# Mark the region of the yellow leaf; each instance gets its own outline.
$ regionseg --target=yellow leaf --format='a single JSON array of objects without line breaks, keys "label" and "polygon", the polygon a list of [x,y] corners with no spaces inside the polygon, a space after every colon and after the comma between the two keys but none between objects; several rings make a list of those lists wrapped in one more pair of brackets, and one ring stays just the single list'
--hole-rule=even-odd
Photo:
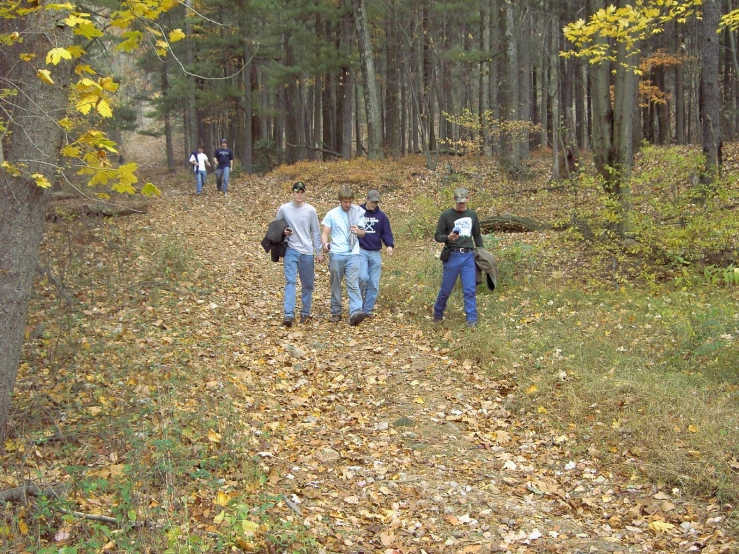
[{"label": "yellow leaf", "polygon": [[115,92],[119,89],[119,84],[114,81],[112,77],[104,77],[99,80],[99,86],[104,90],[111,92]]},{"label": "yellow leaf", "polygon": [[219,491],[217,494],[215,500],[214,498],[214,503],[222,507],[225,507],[228,503],[230,499],[229,495],[223,492],[224,491]]},{"label": "yellow leaf", "polygon": [[76,35],[84,36],[86,38],[90,39],[98,37],[103,36],[104,33],[99,29],[91,22],[89,21],[79,25],[75,28],[74,33]]},{"label": "yellow leaf", "polygon": [[32,53],[22,53],[24,54],[20,54],[19,57],[22,61],[30,61],[35,58],[36,55]]},{"label": "yellow leaf", "polygon": [[23,519],[20,519],[18,523],[18,527],[22,535],[24,535],[24,536],[28,534],[28,527],[26,523]]},{"label": "yellow leaf", "polygon": [[213,430],[211,428],[208,432],[208,439],[212,442],[216,443],[220,443],[221,439],[221,435]]},{"label": "yellow leaf", "polygon": [[64,130],[69,131],[74,128],[74,122],[70,119],[66,117],[58,121],[58,123]]},{"label": "yellow leaf", "polygon": [[104,100],[100,100],[97,106],[97,110],[100,115],[105,118],[112,117],[113,113],[108,102]]},{"label": "yellow leaf", "polygon": [[72,59],[72,55],[67,49],[58,47],[54,48],[47,53],[46,60],[47,64],[51,63],[56,66],[62,59]]},{"label": "yellow leaf", "polygon": [[526,394],[532,394],[538,391],[538,387],[534,384],[532,384],[525,390]]},{"label": "yellow leaf", "polygon": [[51,184],[44,175],[37,173],[35,173],[31,175],[31,176],[35,181],[37,185],[38,186],[42,188],[47,188],[51,187]]},{"label": "yellow leaf", "polygon": [[547,410],[546,408],[542,406],[538,406],[537,408],[537,412],[541,414],[545,414],[549,412]]},{"label": "yellow leaf", "polygon": [[96,74],[95,70],[90,67],[89,65],[84,64],[80,64],[76,66],[74,71],[77,75],[81,75],[83,72],[88,73],[93,75]]},{"label": "yellow leaf", "polygon": [[159,195],[161,192],[156,186],[151,183],[146,183],[142,188],[140,192],[145,196],[150,196],[148,197]]},{"label": "yellow leaf", "polygon": [[673,524],[660,520],[656,520],[649,523],[649,528],[658,533],[668,531],[674,528]]},{"label": "yellow leaf", "polygon": [[179,28],[174,30],[169,33],[169,39],[170,43],[173,43],[183,39],[186,37],[185,33]]},{"label": "yellow leaf", "polygon": [[223,521],[225,517],[226,513],[225,511],[222,511],[214,517],[213,523],[217,525],[220,525]]},{"label": "yellow leaf", "polygon": [[416,397],[413,402],[419,404],[424,404],[424,402],[423,398],[419,397]]},{"label": "yellow leaf", "polygon": [[696,425],[692,424],[688,426],[687,430],[691,433],[697,433],[698,431],[698,429]]},{"label": "yellow leaf", "polygon": [[66,145],[66,146],[62,148],[60,152],[62,156],[76,158],[80,156],[80,148],[75,146],[70,145]]},{"label": "yellow leaf", "polygon": [[55,84],[52,78],[49,70],[37,70],[37,77],[43,82],[47,84],[53,85]]},{"label": "yellow leaf", "polygon": [[102,408],[98,406],[92,406],[87,408],[88,414],[89,412],[92,416],[96,416],[100,414],[102,410]]},{"label": "yellow leaf", "polygon": [[259,524],[249,520],[242,520],[241,522],[244,533],[248,536],[253,536],[258,529],[259,528]]}]

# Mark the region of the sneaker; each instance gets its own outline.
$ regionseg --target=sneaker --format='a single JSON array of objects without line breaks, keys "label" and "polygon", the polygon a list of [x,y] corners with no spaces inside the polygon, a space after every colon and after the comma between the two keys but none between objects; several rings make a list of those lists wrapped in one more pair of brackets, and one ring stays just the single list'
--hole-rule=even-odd
[{"label": "sneaker", "polygon": [[333,323],[340,322],[341,320],[341,315],[339,314],[332,314],[330,318],[330,321]]},{"label": "sneaker", "polygon": [[476,328],[477,326],[477,321],[467,321],[467,327],[470,328]]},{"label": "sneaker", "polygon": [[365,314],[362,312],[356,312],[350,316],[350,325],[355,326],[360,324],[365,318]]},{"label": "sneaker", "polygon": [[301,314],[300,319],[300,323],[303,324],[310,322],[312,320],[312,316],[311,315],[307,315]]},{"label": "sneaker", "polygon": [[443,316],[438,316],[434,315],[433,318],[433,323],[441,323],[443,320]]},{"label": "sneaker", "polygon": [[365,319],[374,319],[376,318],[376,314],[374,313],[368,313],[366,314],[365,315]]},{"label": "sneaker", "polygon": [[285,316],[283,321],[283,325],[287,327],[291,327],[294,321],[294,318],[291,316]]}]

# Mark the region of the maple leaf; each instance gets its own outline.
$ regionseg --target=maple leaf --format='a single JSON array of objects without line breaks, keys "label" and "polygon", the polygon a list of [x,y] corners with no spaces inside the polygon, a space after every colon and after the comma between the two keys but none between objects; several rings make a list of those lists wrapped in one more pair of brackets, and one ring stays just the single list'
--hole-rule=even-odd
[{"label": "maple leaf", "polygon": [[71,52],[65,48],[58,47],[52,49],[47,53],[46,60],[46,64],[50,64],[57,65],[63,59],[67,59],[71,60],[72,56]]},{"label": "maple leaf", "polygon": [[52,78],[49,70],[38,70],[37,73],[38,78],[43,82],[50,85],[54,85],[55,84]]}]

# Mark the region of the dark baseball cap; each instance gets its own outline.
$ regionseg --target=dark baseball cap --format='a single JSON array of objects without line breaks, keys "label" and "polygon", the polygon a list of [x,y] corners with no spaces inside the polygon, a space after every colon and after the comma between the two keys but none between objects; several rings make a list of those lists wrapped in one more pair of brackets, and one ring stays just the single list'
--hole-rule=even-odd
[{"label": "dark baseball cap", "polygon": [[227,139],[226,138],[222,138],[220,142],[222,143],[227,142]]},{"label": "dark baseball cap", "polygon": [[370,190],[367,194],[367,200],[371,202],[380,202],[380,195],[379,191],[375,190]]},{"label": "dark baseball cap", "polygon": [[295,182],[292,186],[292,191],[294,192],[300,190],[305,191],[306,187],[304,183],[302,182]]}]

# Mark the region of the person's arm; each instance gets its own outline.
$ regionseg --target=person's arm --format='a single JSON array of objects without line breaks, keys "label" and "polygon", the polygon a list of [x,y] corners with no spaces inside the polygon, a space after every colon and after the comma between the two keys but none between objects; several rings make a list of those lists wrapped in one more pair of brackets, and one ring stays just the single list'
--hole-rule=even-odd
[{"label": "person's arm", "polygon": [[233,171],[234,162],[234,158],[233,153],[231,150],[229,153],[230,166],[230,170]]},{"label": "person's arm", "polygon": [[321,241],[323,250],[327,252],[328,251],[329,237],[330,232],[331,228],[327,225],[326,226],[325,221],[324,219],[323,231],[322,229],[321,237]]},{"label": "person's arm", "polygon": [[366,220],[364,216],[364,210],[358,206],[353,207],[353,211],[355,215],[359,216],[357,220],[355,225],[351,226],[350,231],[357,235],[357,237],[361,238],[365,236],[366,232],[365,228],[366,226]]},{"label": "person's arm", "polygon": [[435,235],[435,241],[441,243],[446,243],[449,238],[449,231],[447,218],[445,216],[444,211],[440,217],[437,224]]},{"label": "person's arm", "polygon": [[323,254],[320,229],[317,213],[314,209],[311,216],[310,225],[310,231],[314,246],[314,249],[316,253],[316,258],[320,264],[323,260]]},{"label": "person's arm", "polygon": [[476,247],[483,247],[484,243],[481,232],[481,229],[478,217],[476,213],[473,219],[472,234],[474,241]]},{"label": "person's arm", "polygon": [[387,251],[391,254],[394,247],[394,238],[392,233],[391,226],[389,220],[384,212],[383,214],[381,230],[381,238],[386,247]]},{"label": "person's arm", "polygon": [[191,154],[190,158],[189,160],[192,165],[196,166],[198,165],[198,161],[195,155]]}]

